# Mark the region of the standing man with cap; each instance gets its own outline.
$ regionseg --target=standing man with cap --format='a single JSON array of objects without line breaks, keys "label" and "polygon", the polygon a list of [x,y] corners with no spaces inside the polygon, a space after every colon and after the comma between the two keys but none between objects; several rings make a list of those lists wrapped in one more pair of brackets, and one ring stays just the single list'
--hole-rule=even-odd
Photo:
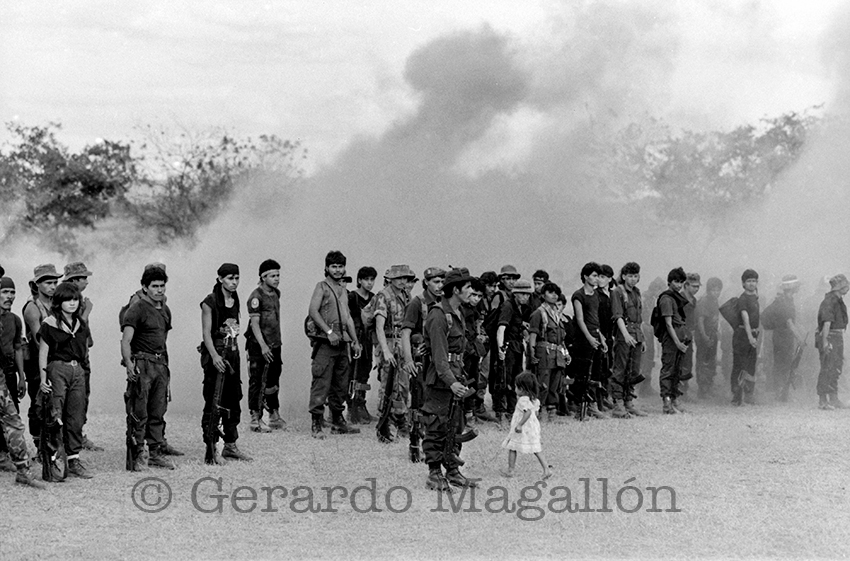
[{"label": "standing man with cap", "polygon": [[[279,382],[282,369],[280,315],[280,292],[278,288],[280,280],[280,264],[274,260],[268,258],[259,265],[259,284],[248,298],[249,327],[246,333],[247,342],[246,346],[249,362],[249,409],[251,413],[251,430],[255,432],[269,432],[273,429],[285,429],[286,425],[279,413]],[[269,412],[269,425],[263,422],[263,403]]]},{"label": "standing man with cap", "polygon": [[[203,393],[205,403],[202,419],[202,430],[205,443],[214,449],[218,438],[218,427],[210,427],[213,417],[213,409],[216,405],[228,411],[222,418],[224,446],[220,458],[217,452],[205,461],[210,464],[223,464],[221,457],[244,461],[252,461],[250,457],[240,451],[236,445],[241,409],[242,389],[240,373],[240,359],[237,342],[240,329],[239,297],[236,291],[239,283],[239,267],[232,263],[224,263],[217,269],[217,279],[212,292],[200,303],[203,342],[200,346],[202,367],[204,372]],[[216,384],[218,376],[224,376],[220,404],[215,403]]]},{"label": "standing man with cap", "polygon": [[772,330],[773,356],[773,379],[778,401],[787,403],[791,382],[791,370],[795,352],[797,347],[803,340],[796,325],[796,310],[794,300],[794,296],[800,288],[800,280],[794,275],[786,275],[782,278],[776,298],[763,312],[764,327]]},{"label": "standing man with cap", "polygon": [[[88,277],[92,275],[83,262],[74,262],[66,265],[64,269],[63,282],[69,282],[76,286],[81,295],[80,310],[81,318],[88,324],[93,305],[91,301],[88,297],[82,295],[89,283]],[[88,356],[84,365],[86,398],[86,402],[84,416],[84,426],[87,421],[87,415],[90,398],[91,388],[90,380],[91,378],[91,366],[90,359]],[[93,451],[103,451],[102,447],[98,446],[90,440],[84,432],[83,435],[83,449]],[[90,334],[88,342],[89,349],[93,346],[93,341]]]},{"label": "standing man with cap", "polygon": [[741,406],[743,393],[743,403],[754,404],[755,371],[757,363],[758,343],[760,312],[757,289],[759,277],[757,272],[752,269],[746,269],[742,275],[742,284],[745,292],[738,298],[735,309],[738,324],[733,335],[733,363],[730,381],[733,396],[732,405]]},{"label": "standing man with cap", "polygon": [[[461,421],[450,419],[449,415],[453,398],[460,402],[475,389],[467,387],[463,369],[463,356],[466,340],[464,332],[464,320],[460,310],[460,305],[470,299],[472,277],[454,268],[447,274],[443,289],[443,296],[440,302],[430,305],[424,327],[424,346],[430,359],[425,376],[425,389],[422,415],[425,426],[425,435],[423,441],[423,452],[430,472],[425,486],[431,490],[450,491],[450,485],[462,487],[477,487],[476,482],[465,477],[459,470],[459,445],[455,446],[454,453],[445,454],[445,442],[450,429],[460,433],[463,428],[463,416],[460,410],[461,406],[458,402],[455,413]],[[447,470],[444,476],[442,467]]]},{"label": "standing man with cap", "polygon": [[[19,416],[19,402],[26,393],[26,384],[23,367],[23,324],[21,318],[11,311],[16,295],[15,285],[11,278],[4,276],[0,271],[0,370],[5,379],[5,384]],[[0,471],[16,471],[15,467],[9,456],[9,448],[2,430],[0,430]]]},{"label": "standing man with cap", "polygon": [[[390,415],[397,428],[397,437],[409,437],[409,428],[407,417],[410,387],[408,370],[403,368],[401,362],[404,355],[401,334],[406,308],[410,300],[408,287],[415,275],[408,265],[393,265],[386,274],[389,284],[376,294],[374,306],[375,332],[377,341],[376,354],[379,358],[377,367],[380,384],[379,395],[379,403],[383,408],[377,412],[380,419]],[[383,442],[393,441],[388,422],[378,423],[377,436]]]},{"label": "standing man with cap", "polygon": [[[122,329],[121,352],[126,371],[128,384],[125,399],[129,437],[128,444],[131,460],[126,466],[132,471],[144,471],[149,465],[169,469],[175,469],[174,463],[166,457],[164,432],[165,428],[164,416],[167,410],[170,373],[168,363],[167,336],[172,327],[170,310],[165,303],[165,292],[168,279],[164,269],[157,267],[146,267],[141,278],[141,295],[130,304],[121,317]],[[144,448],[147,441],[149,457],[146,457]]]},{"label": "standing man with cap", "polygon": [[442,290],[446,275],[446,271],[439,267],[429,267],[424,271],[422,284],[423,290],[422,294],[412,298],[405,310],[401,328],[401,335],[404,363],[402,367],[410,382],[411,403],[410,412],[410,432],[409,459],[415,463],[422,461],[421,441],[422,429],[419,419],[424,395],[424,371],[425,367],[423,353],[423,329],[428,309],[431,305],[439,302],[442,296]]},{"label": "standing man with cap", "polygon": [[309,306],[309,315],[319,332],[313,343],[311,372],[312,378],[310,394],[309,411],[312,417],[312,437],[324,440],[323,426],[324,404],[328,401],[332,416],[331,434],[357,434],[361,429],[348,426],[343,415],[347,393],[350,361],[349,345],[353,346],[353,358],[358,359],[362,353],[357,337],[355,327],[347,305],[346,290],[341,281],[345,277],[346,257],[339,251],[330,251],[325,258],[325,278],[316,285]]},{"label": "standing man with cap", "polygon": [[58,280],[62,275],[57,272],[54,264],[43,264],[34,268],[34,277],[29,283],[32,297],[25,303],[22,313],[27,335],[27,344],[24,354],[24,367],[30,404],[28,411],[28,427],[37,451],[39,447],[42,421],[41,402],[39,391],[41,380],[39,361],[39,345],[38,334],[43,320],[52,314],[52,297],[56,289]]},{"label": "standing man with cap", "polygon": [[497,351],[499,360],[504,361],[504,384],[492,391],[495,415],[500,428],[504,428],[504,423],[509,422],[509,417],[516,406],[517,398],[514,387],[514,380],[523,370],[524,333],[525,327],[523,322],[527,315],[528,302],[533,292],[531,282],[524,280],[516,280],[512,285],[511,297],[501,305],[498,328],[496,334]]},{"label": "standing man with cap", "polygon": [[848,314],[846,305],[842,298],[850,291],[850,284],[844,274],[838,274],[829,280],[831,290],[826,294],[818,312],[818,329],[816,343],[820,352],[820,370],[817,383],[817,392],[819,396],[819,408],[826,410],[848,407],[838,397],[838,381],[843,368],[843,359],[844,333],[848,323]]},{"label": "standing man with cap", "polygon": [[[12,397],[13,393],[22,398],[23,388],[16,385],[12,388],[7,386],[5,371],[0,374],[0,430],[3,434],[6,447],[17,472],[16,483],[33,487],[39,489],[44,489],[45,485],[36,479],[29,467],[30,463],[27,452],[24,434],[24,426],[19,414],[16,401]],[[14,283],[6,277],[4,268],[0,265],[0,292],[2,296],[0,300],[0,307],[6,316],[12,313],[6,309],[7,303],[10,311],[14,298],[10,291],[14,291]],[[15,362],[21,367],[22,358]]]},{"label": "standing man with cap", "polygon": [[629,418],[633,416],[647,416],[644,412],[633,406],[633,385],[639,379],[642,355],[646,347],[646,343],[642,327],[643,320],[642,297],[640,290],[637,286],[640,280],[640,265],[635,262],[628,262],[621,268],[619,284],[611,292],[611,300],[612,318],[616,327],[613,345],[613,374],[611,380],[612,398],[614,406],[612,415],[617,418]]}]

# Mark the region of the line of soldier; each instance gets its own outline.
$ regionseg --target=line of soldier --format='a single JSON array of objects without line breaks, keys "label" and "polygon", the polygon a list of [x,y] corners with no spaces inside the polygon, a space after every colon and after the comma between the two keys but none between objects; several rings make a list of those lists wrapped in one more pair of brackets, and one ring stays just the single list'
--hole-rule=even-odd
[{"label": "line of soldier", "polygon": [[[324,438],[324,407],[330,405],[332,434],[359,433],[342,416],[347,403],[351,424],[372,422],[365,399],[373,361],[380,381],[378,438],[383,442],[409,437],[410,461],[429,463],[429,488],[472,484],[458,472],[460,447],[449,453],[442,448],[450,424],[463,435],[472,419],[504,424],[515,400],[512,381],[526,367],[537,374],[547,421],[582,408],[597,418],[645,416],[635,405],[635,386],[641,383],[653,332],[661,344],[660,390],[664,414],[677,414],[695,364],[701,398],[708,396],[715,376],[720,314],[734,325],[731,385],[733,404],[752,403],[759,325],[758,274],[749,268],[742,276],[743,295],[720,306],[721,280],[709,278],[706,296],[697,302],[700,275],[673,268],[647,322],[646,301],[639,290],[640,266],[627,262],[612,288],[613,268],[588,262],[581,270],[582,287],[571,296],[574,319],[564,313],[567,298],[542,269],[533,274],[533,287],[510,264],[475,278],[465,269],[426,268],[420,296],[409,297],[417,277],[407,265],[394,265],[384,275],[386,286],[373,297],[376,269],[361,267],[355,292],[346,291],[345,256],[336,250],[326,256],[325,279],[316,285],[309,308],[313,345],[310,405],[313,437]],[[0,466],[18,471],[17,482],[39,487],[30,472],[18,406],[25,390],[30,395],[29,428],[37,449],[45,448],[53,461],[60,455],[67,473],[84,479],[92,476],[79,460],[80,449],[100,450],[83,433],[90,389],[89,349],[92,342],[87,322],[93,303],[81,295],[92,273],[80,262],[68,264],[61,276],[52,264],[36,266],[30,285],[32,296],[23,309],[24,323],[10,311],[16,295],[12,279],[0,278],[0,326],[4,439],[0,440]],[[154,263],[145,266],[140,289],[121,310],[122,356],[127,373],[128,470],[139,471],[151,466],[173,469],[176,465],[166,457],[182,455],[164,437],[170,378],[166,341],[172,318],[165,299],[166,265]],[[250,460],[236,445],[242,395],[237,340],[240,330],[239,267],[227,262],[220,267],[213,291],[201,302],[203,342],[198,348],[204,373],[203,438],[208,447],[207,464],[221,464],[223,458]],[[286,427],[279,414],[280,339],[279,264],[269,259],[260,264],[259,282],[249,298],[248,341],[250,430],[265,432]],[[850,288],[845,275],[835,275],[819,309],[816,342],[822,362],[817,387],[821,410],[846,407],[837,396],[847,318],[843,297]],[[795,276],[784,277],[776,300],[762,314],[774,336],[774,368],[787,378],[780,397],[786,398],[794,360],[802,339],[795,322],[793,295],[801,285]],[[452,394],[463,398],[459,423],[447,418]],[[484,396],[490,390],[494,416],[484,408]],[[225,443],[220,456],[215,445],[220,437]],[[48,411],[41,409],[47,395]]]}]

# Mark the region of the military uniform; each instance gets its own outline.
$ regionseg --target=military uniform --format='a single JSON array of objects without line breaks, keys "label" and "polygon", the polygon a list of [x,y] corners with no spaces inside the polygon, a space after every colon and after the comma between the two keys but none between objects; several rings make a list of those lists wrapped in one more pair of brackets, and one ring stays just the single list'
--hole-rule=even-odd
[{"label": "military uniform", "polygon": [[[642,328],[643,318],[643,308],[641,291],[636,287],[630,289],[623,283],[611,290],[611,304],[612,318],[615,323],[613,349],[613,372],[611,381],[612,397],[613,401],[622,401],[627,404],[631,404],[633,385],[639,380],[644,343],[646,339]],[[632,346],[628,345],[620,330],[616,325],[619,318],[624,321],[628,334],[636,340],[636,344]],[[627,410],[632,408],[627,405]]]},{"label": "military uniform", "polygon": [[703,337],[699,329],[695,331],[696,353],[696,375],[700,397],[706,397],[710,394],[717,368],[717,358],[719,331],[719,300],[710,294],[706,294],[698,300],[695,312],[697,317],[697,327],[700,318],[702,318],[705,332],[708,337]]},{"label": "military uniform", "polygon": [[[682,369],[682,364],[685,353],[679,350],[666,328],[666,319],[664,333],[661,340],[662,354],[661,360],[662,364],[659,376],[660,394],[667,407],[667,399],[674,400],[681,394],[679,386]],[[680,342],[686,344],[686,318],[684,309],[687,304],[686,296],[671,289],[664,292],[659,296],[658,303],[662,318],[671,317],[672,326]]]},{"label": "military uniform", "polygon": [[752,400],[755,383],[755,374],[757,362],[757,349],[750,344],[746,329],[744,327],[741,313],[747,310],[749,317],[749,323],[754,337],[757,337],[757,331],[759,327],[759,303],[757,294],[749,294],[745,292],[738,299],[736,309],[737,326],[734,331],[732,345],[733,349],[733,362],[730,381],[734,404],[741,404],[742,392],[748,401]]},{"label": "military uniform", "polygon": [[[844,335],[848,322],[848,314],[846,305],[839,291],[835,289],[826,294],[818,312],[818,322],[817,343],[820,353],[820,370],[817,382],[817,392],[821,399],[821,405],[828,403],[831,407],[844,405],[837,399],[838,381],[842,371],[844,358],[843,353]],[[830,348],[824,349],[822,345],[823,328],[825,322],[830,322],[830,327],[827,336],[827,341]],[[843,282],[847,282],[846,277]]]},{"label": "military uniform", "polygon": [[772,330],[773,358],[773,377],[774,389],[778,390],[781,402],[787,400],[788,389],[791,381],[791,368],[796,346],[796,336],[793,330],[788,327],[788,321],[796,321],[796,311],[792,294],[786,293],[779,293],[774,302],[776,314],[777,327]]},{"label": "military uniform", "polygon": [[559,403],[564,372],[568,355],[565,344],[565,329],[558,312],[554,305],[549,305],[544,301],[531,315],[529,325],[529,332],[536,335],[535,349],[529,349],[537,361],[534,370],[538,380],[540,400],[542,405],[547,409],[549,418],[553,420],[554,413]]},{"label": "military uniform", "polygon": [[[0,365],[10,397],[14,404],[16,411],[19,415],[18,372],[18,367],[15,354],[22,350],[23,324],[19,317],[13,313],[0,310]],[[4,435],[0,430],[0,455],[8,453],[9,448]]]},{"label": "military uniform", "polygon": [[[376,343],[374,355],[377,362],[378,375],[380,383],[379,394],[379,403],[383,403],[385,394],[389,391],[389,402],[393,419],[400,431],[405,431],[408,427],[406,418],[410,396],[410,381],[408,373],[402,368],[403,356],[401,333],[405,316],[405,312],[410,300],[407,290],[399,289],[390,284],[375,295],[374,315],[385,317],[384,334],[389,350],[396,358],[397,363],[394,367],[383,354],[380,344]],[[387,387],[392,378],[393,386]],[[383,415],[383,410],[378,413]]]},{"label": "military uniform", "polygon": [[[258,421],[262,421],[263,411],[260,407],[261,396],[267,409],[275,417],[280,406],[279,399],[279,384],[282,371],[280,313],[280,291],[275,288],[268,289],[264,286],[259,286],[249,295],[247,308],[250,318],[258,318],[261,333],[265,343],[269,348],[273,356],[271,361],[267,363],[262,353],[260,345],[253,332],[253,328],[249,325],[246,331],[246,347],[249,364],[249,393],[248,398],[249,410],[257,413]],[[262,379],[265,370],[265,380]]]}]

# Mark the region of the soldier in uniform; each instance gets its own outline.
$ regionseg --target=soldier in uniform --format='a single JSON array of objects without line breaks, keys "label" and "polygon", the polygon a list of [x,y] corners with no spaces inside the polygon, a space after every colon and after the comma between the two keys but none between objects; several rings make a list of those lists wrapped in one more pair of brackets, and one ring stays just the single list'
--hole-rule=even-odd
[{"label": "soldier in uniform", "polygon": [[[372,366],[372,352],[362,352],[359,358],[353,361],[351,365],[350,386],[353,380],[353,392],[349,405],[349,422],[353,424],[370,424],[374,419],[366,407],[366,393],[371,387],[368,382],[371,374]],[[362,310],[374,299],[373,289],[377,275],[376,269],[370,266],[364,266],[359,269],[357,277],[357,289],[349,292],[348,301],[350,314],[354,323],[358,341],[362,343],[364,347],[369,348],[374,329],[367,331],[362,321]]]},{"label": "soldier in uniform", "polygon": [[499,325],[496,333],[497,351],[499,360],[504,361],[503,383],[492,392],[495,416],[500,428],[505,428],[505,423],[510,424],[510,412],[515,409],[517,398],[514,387],[514,378],[523,371],[524,337],[524,321],[528,317],[527,310],[528,303],[533,290],[531,283],[524,280],[516,280],[513,284],[510,297],[502,304],[499,317]]},{"label": "soldier in uniform", "polygon": [[[8,361],[4,360],[0,362],[0,416],[0,431],[3,435],[6,448],[16,471],[16,483],[44,490],[45,485],[36,479],[31,470],[24,435],[24,426],[18,411],[17,402],[12,396],[17,395],[19,400],[23,395],[25,389],[18,384],[10,388],[6,382],[7,378],[5,370]],[[5,316],[11,314],[10,310],[14,297],[14,284],[10,278],[6,277],[4,268],[0,265],[0,308]],[[20,361],[16,360],[18,367],[22,367],[22,356]],[[20,374],[23,382],[23,370]],[[8,311],[6,307],[8,301]]]},{"label": "soldier in uniform", "polygon": [[797,345],[802,343],[802,338],[798,331],[796,324],[796,310],[794,300],[794,296],[800,288],[800,280],[794,275],[785,275],[782,279],[776,299],[765,311],[765,327],[768,328],[768,309],[772,309],[773,320],[776,324],[772,330],[773,356],[773,379],[778,401],[787,402],[791,381],[791,367]]},{"label": "soldier in uniform", "polygon": [[554,422],[561,392],[561,385],[564,372],[570,358],[565,345],[566,334],[557,301],[562,294],[559,285],[546,281],[541,290],[543,300],[540,306],[531,313],[529,325],[528,353],[532,371],[536,375],[540,392],[539,399],[548,414],[544,417],[541,410],[541,420]]},{"label": "soldier in uniform", "polygon": [[[374,308],[377,365],[380,384],[379,395],[379,402],[390,409],[390,417],[397,428],[397,435],[400,439],[409,437],[409,427],[407,418],[410,393],[409,369],[402,368],[401,359],[405,356],[402,344],[402,331],[406,308],[410,301],[409,284],[416,276],[408,265],[393,265],[386,274],[389,284],[376,294]],[[377,436],[383,443],[395,440],[389,429],[389,422],[379,428]],[[387,415],[387,411],[381,410],[379,416]]]},{"label": "soldier in uniform", "polygon": [[646,344],[646,349],[642,356],[641,365],[641,376],[644,380],[637,385],[641,397],[648,397],[652,396],[652,384],[651,386],[652,375],[656,365],[656,339],[650,321],[651,313],[658,297],[665,289],[665,284],[661,277],[656,277],[650,284],[643,296],[643,312],[644,314],[642,327]]},{"label": "soldier in uniform", "polygon": [[600,419],[609,419],[609,415],[598,408],[598,388],[589,387],[591,382],[595,382],[594,386],[601,384],[603,378],[602,365],[608,350],[606,339],[600,333],[599,310],[599,293],[596,288],[601,267],[598,263],[590,262],[582,266],[581,275],[583,286],[572,294],[571,299],[575,315],[575,321],[577,329],[573,355],[574,373],[577,379],[571,388],[575,405],[579,407],[584,400],[588,400],[588,411],[591,416]]},{"label": "soldier in uniform", "polygon": [[324,440],[323,421],[325,402],[328,401],[332,416],[331,434],[357,434],[361,429],[348,426],[343,415],[348,386],[349,364],[349,343],[353,349],[353,359],[361,357],[361,348],[346,301],[346,291],[341,282],[345,276],[346,256],[339,251],[330,251],[325,257],[325,279],[316,284],[309,306],[309,316],[315,324],[318,333],[313,342],[311,373],[312,379],[310,392],[309,411],[312,417],[312,437]]},{"label": "soldier in uniform", "polygon": [[240,359],[237,342],[239,332],[240,310],[237,289],[239,282],[239,267],[232,263],[224,263],[217,269],[217,279],[212,291],[200,304],[203,342],[200,346],[202,368],[204,375],[203,387],[204,407],[201,426],[204,442],[214,448],[218,437],[217,428],[211,426],[218,375],[225,376],[219,406],[229,411],[223,418],[223,434],[224,446],[220,457],[217,452],[207,462],[211,464],[223,464],[223,458],[245,461],[252,461],[250,457],[240,451],[236,444],[241,413],[242,386],[240,372]]},{"label": "soldier in uniform", "polygon": [[[493,422],[496,418],[487,412],[485,404],[485,398],[488,390],[492,361],[492,349],[494,344],[487,326],[492,323],[494,330],[497,326],[497,318],[501,302],[498,290],[498,278],[495,271],[485,271],[479,279],[484,290],[482,299],[479,303],[479,310],[482,320],[482,330],[487,340],[485,347],[485,353],[479,363],[479,369],[477,381],[476,404],[475,415],[478,420]],[[492,322],[488,322],[489,318],[495,318]]]},{"label": "soldier in uniform", "polygon": [[[681,387],[680,389],[682,401],[686,400],[689,386],[689,380],[693,378],[693,374],[695,349],[694,339],[697,328],[697,323],[696,310],[697,302],[696,295],[701,287],[701,279],[699,273],[686,273],[686,281],[683,287],[682,294],[687,299],[687,303],[684,308],[685,316],[685,329],[686,337],[690,340],[687,351],[682,359],[682,365],[680,377]],[[682,410],[677,401],[677,407]]]},{"label": "soldier in uniform", "polygon": [[739,407],[742,402],[742,392],[744,403],[754,404],[754,396],[755,376],[757,360],[760,311],[757,289],[758,285],[758,273],[751,269],[746,269],[742,275],[742,284],[745,292],[737,299],[736,311],[737,325],[733,335],[733,364],[730,379],[730,383],[733,396],[732,404]]},{"label": "soldier in uniform", "polygon": [[458,413],[456,419],[448,419],[453,399],[462,400],[468,395],[467,381],[463,371],[463,356],[466,340],[464,333],[464,321],[460,309],[461,304],[470,299],[472,277],[454,268],[447,274],[443,289],[443,297],[440,303],[435,303],[430,306],[424,326],[424,343],[429,360],[425,378],[425,390],[422,414],[425,430],[423,449],[429,473],[426,483],[427,488],[440,491],[450,491],[450,485],[462,487],[477,487],[476,483],[462,475],[458,468],[457,446],[454,453],[445,454],[444,445],[449,430],[462,430],[463,416]]},{"label": "soldier in uniform", "polygon": [[687,276],[683,269],[679,267],[670,271],[668,275],[668,289],[659,296],[657,305],[664,323],[663,335],[661,339],[662,355],[661,360],[662,364],[659,376],[660,395],[663,402],[663,414],[677,414],[682,412],[677,401],[680,391],[679,387],[684,355],[688,350],[685,325],[686,320],[685,307],[688,301],[682,292]]},{"label": "soldier in uniform", "polygon": [[633,406],[633,386],[639,380],[642,355],[646,347],[645,336],[642,327],[643,320],[642,297],[637,285],[640,280],[640,267],[638,263],[630,262],[624,265],[620,274],[620,282],[611,292],[611,300],[612,318],[616,326],[613,347],[613,373],[611,381],[612,397],[614,408],[611,414],[617,418],[628,418],[632,416],[646,416],[646,413]]},{"label": "soldier in uniform", "polygon": [[25,303],[22,311],[27,335],[27,344],[24,354],[24,366],[27,385],[27,390],[30,400],[28,412],[28,427],[36,449],[39,449],[41,426],[41,399],[39,395],[39,389],[41,381],[39,366],[39,347],[38,334],[43,320],[51,314],[52,304],[52,297],[56,289],[58,280],[62,275],[57,272],[54,264],[43,264],[34,268],[34,277],[29,283],[32,297]]},{"label": "soldier in uniform", "polygon": [[[286,425],[279,413],[279,382],[282,369],[280,315],[280,292],[278,288],[280,280],[280,264],[274,260],[268,258],[259,265],[259,284],[252,292],[248,300],[249,327],[246,333],[246,346],[249,362],[249,408],[251,416],[250,429],[255,432],[269,432],[273,429],[285,429]],[[263,419],[264,412],[261,401],[269,412],[269,422],[267,426]]]},{"label": "soldier in uniform", "polygon": [[[142,294],[127,309],[122,316],[122,329],[121,352],[126,371],[128,385],[125,399],[128,426],[131,432],[130,441],[132,459],[130,471],[145,471],[149,465],[173,470],[176,466],[166,455],[164,448],[164,416],[167,410],[170,375],[166,339],[171,327],[171,311],[165,303],[165,291],[168,278],[163,268],[151,267],[144,270],[141,280]],[[145,453],[145,442],[147,442],[149,458]]]},{"label": "soldier in uniform", "polygon": [[696,343],[696,374],[698,386],[698,398],[707,400],[712,394],[713,382],[717,368],[717,354],[720,334],[719,315],[719,299],[723,286],[722,281],[716,277],[710,277],[706,285],[706,294],[697,302],[695,339]]},{"label": "soldier in uniform", "polygon": [[536,271],[532,276],[532,280],[534,291],[529,300],[529,314],[533,313],[544,301],[542,289],[545,284],[549,282],[550,276],[547,271],[541,269]]},{"label": "soldier in uniform", "polygon": [[[11,311],[16,295],[15,285],[11,278],[3,276],[0,272],[0,370],[4,372],[6,388],[18,414],[20,410],[19,403],[26,393],[26,384],[23,367],[23,324],[21,318]],[[0,430],[0,471],[17,471],[9,455],[9,448],[2,430]]]},{"label": "soldier in uniform", "polygon": [[818,327],[816,343],[820,352],[820,360],[821,366],[817,383],[817,392],[819,396],[819,408],[826,410],[848,407],[838,397],[838,381],[843,368],[843,340],[848,321],[848,313],[843,298],[850,290],[850,284],[844,274],[838,274],[829,280],[831,290],[826,294],[818,312]]},{"label": "soldier in uniform", "polygon": [[419,418],[424,394],[423,380],[424,375],[422,349],[423,333],[423,327],[429,305],[440,302],[446,271],[439,267],[429,267],[423,272],[423,293],[412,298],[405,309],[404,318],[401,325],[401,338],[404,362],[403,367],[410,382],[411,403],[410,414],[410,433],[409,456],[413,463],[421,461],[422,454],[421,447],[421,423]]},{"label": "soldier in uniform", "polygon": [[[89,320],[93,305],[90,299],[82,295],[89,283],[88,279],[93,273],[89,271],[83,262],[74,262],[66,265],[64,269],[63,282],[69,282],[77,287],[81,295],[80,311],[81,317],[87,324],[91,324]],[[91,387],[90,381],[91,377],[91,363],[88,357],[84,365],[86,388],[86,405],[84,421],[84,426],[87,419],[87,412],[90,399]],[[97,445],[88,438],[84,431],[83,433],[83,449],[93,451],[103,451],[103,448]],[[94,342],[89,335],[88,347],[91,348]]]}]

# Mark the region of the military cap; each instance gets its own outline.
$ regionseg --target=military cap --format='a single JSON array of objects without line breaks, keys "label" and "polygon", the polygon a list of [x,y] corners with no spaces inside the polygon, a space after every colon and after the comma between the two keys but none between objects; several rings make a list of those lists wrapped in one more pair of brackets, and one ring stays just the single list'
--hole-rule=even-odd
[{"label": "military cap", "polygon": [[75,262],[67,264],[64,268],[64,277],[66,280],[74,278],[91,276],[93,273],[87,269],[84,263],[80,262]]},{"label": "military cap", "polygon": [[505,277],[505,276],[509,277],[520,278],[521,276],[513,265],[505,265],[501,267],[499,277]]},{"label": "military cap", "polygon": [[446,287],[457,284],[464,284],[473,280],[473,277],[471,277],[467,268],[455,268],[448,272],[443,286]]},{"label": "military cap", "polygon": [[434,278],[442,277],[445,278],[447,274],[445,270],[439,267],[429,267],[424,271],[423,276],[425,280],[430,280]]},{"label": "military cap", "polygon": [[526,280],[518,280],[512,289],[512,293],[517,294],[531,294],[534,292],[532,284]]},{"label": "military cap", "polygon": [[4,277],[0,277],[0,290],[5,289],[15,289],[15,285],[13,280],[9,277],[2,276]]},{"label": "military cap", "polygon": [[30,282],[37,284],[47,279],[59,279],[64,275],[57,273],[55,266],[52,264],[43,264],[35,267],[34,270],[34,277]]},{"label": "military cap", "polygon": [[385,278],[389,279],[406,278],[410,278],[412,279],[416,277],[415,273],[412,271],[408,265],[393,265],[387,271]]}]

